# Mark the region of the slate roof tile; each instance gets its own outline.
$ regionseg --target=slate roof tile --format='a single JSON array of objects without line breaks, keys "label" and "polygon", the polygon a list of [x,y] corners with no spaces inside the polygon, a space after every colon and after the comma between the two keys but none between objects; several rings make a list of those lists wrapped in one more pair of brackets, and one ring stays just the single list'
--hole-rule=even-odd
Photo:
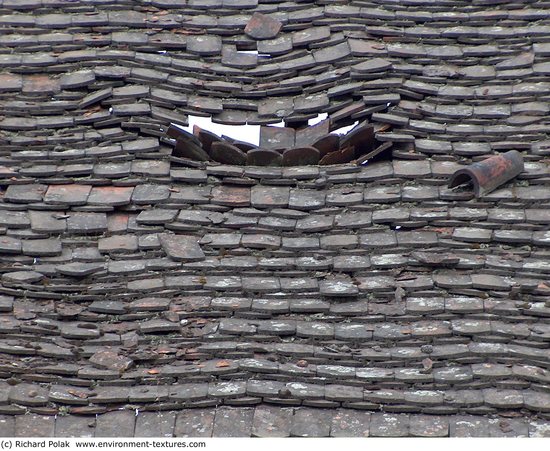
[{"label": "slate roof tile", "polygon": [[20,203],[26,203],[41,202],[45,193],[48,188],[46,185],[36,184],[31,185],[10,185],[5,192],[4,199],[9,202]]},{"label": "slate roof tile", "polygon": [[65,205],[82,205],[86,204],[89,195],[92,188],[88,185],[50,185],[44,197],[44,201],[48,204]]},{"label": "slate roof tile", "polygon": [[78,213],[73,213],[66,219],[68,232],[72,232],[77,234],[100,233],[107,230],[107,218],[105,213],[84,213],[76,212]]}]

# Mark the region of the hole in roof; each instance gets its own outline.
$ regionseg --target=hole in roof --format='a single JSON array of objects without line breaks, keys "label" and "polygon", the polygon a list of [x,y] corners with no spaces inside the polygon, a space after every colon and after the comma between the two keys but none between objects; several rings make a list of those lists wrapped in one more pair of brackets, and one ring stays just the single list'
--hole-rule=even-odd
[{"label": "hole in roof", "polygon": [[235,140],[244,141],[259,147],[260,137],[260,125],[230,125],[220,124],[213,122],[211,117],[203,117],[188,115],[188,127],[178,127],[192,134],[193,132],[193,126],[196,125],[200,128],[216,134],[220,137],[229,137]]},{"label": "hole in roof", "polygon": [[321,113],[315,118],[309,119],[308,122],[308,126],[312,126],[317,124],[328,118],[328,113]]},{"label": "hole in roof", "polygon": [[[348,163],[362,165],[391,157],[393,142],[378,139],[376,135],[379,131],[384,132],[392,127],[387,124],[373,124],[366,120],[335,128],[327,113],[322,113],[306,121],[291,123],[283,121],[267,125],[231,125],[216,123],[211,117],[188,115],[188,126],[172,124],[166,134],[174,139],[175,148],[172,155],[186,160],[213,161],[224,164],[260,166],[296,166],[329,165]],[[283,128],[280,132],[276,128]],[[184,161],[179,162],[185,165]]]},{"label": "hole in roof", "polygon": [[339,135],[345,135],[353,129],[359,124],[359,121],[355,121],[353,124],[339,128],[333,131],[333,133],[335,133]]}]

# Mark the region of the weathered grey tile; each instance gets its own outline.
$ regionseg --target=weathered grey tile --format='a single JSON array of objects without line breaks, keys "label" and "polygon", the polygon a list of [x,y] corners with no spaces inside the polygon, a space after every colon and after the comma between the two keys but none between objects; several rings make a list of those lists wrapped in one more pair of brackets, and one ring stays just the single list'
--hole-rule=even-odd
[{"label": "weathered grey tile", "polygon": [[212,437],[215,415],[215,409],[193,409],[191,410],[184,410],[177,415],[176,420],[174,434],[175,437]]},{"label": "weathered grey tile", "polygon": [[262,405],[255,408],[254,412],[252,432],[252,436],[257,437],[289,437],[292,423],[293,413],[293,409],[289,408],[271,406],[267,405]]},{"label": "weathered grey tile", "polygon": [[332,412],[329,410],[320,410],[305,408],[298,408],[295,412],[292,418],[292,427],[291,425],[290,435],[296,437],[327,437],[330,435],[330,431],[332,419]]},{"label": "weathered grey tile", "polygon": [[250,437],[251,435],[254,412],[254,409],[250,408],[218,408],[216,411],[213,428],[212,437]]}]

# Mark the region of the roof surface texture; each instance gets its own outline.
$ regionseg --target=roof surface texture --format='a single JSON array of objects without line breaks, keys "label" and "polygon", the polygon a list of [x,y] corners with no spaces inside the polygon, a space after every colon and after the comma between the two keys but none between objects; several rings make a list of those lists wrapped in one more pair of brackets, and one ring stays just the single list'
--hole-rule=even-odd
[{"label": "roof surface texture", "polygon": [[[138,1],[0,0],[0,269],[0,436],[119,436],[550,436],[550,176],[549,165],[550,1],[432,0],[367,1],[149,0]],[[175,152],[175,141],[165,133],[171,123],[185,125],[188,115],[208,115],[222,124],[270,124],[285,120],[285,132],[264,129],[263,148],[278,151],[313,144],[322,136],[304,124],[319,113],[329,113],[323,134],[357,120],[371,123],[378,143],[390,142],[388,159],[363,165],[263,166],[224,164]],[[500,188],[477,199],[468,188],[447,189],[448,176],[470,162],[510,149],[522,151],[526,171]]]}]

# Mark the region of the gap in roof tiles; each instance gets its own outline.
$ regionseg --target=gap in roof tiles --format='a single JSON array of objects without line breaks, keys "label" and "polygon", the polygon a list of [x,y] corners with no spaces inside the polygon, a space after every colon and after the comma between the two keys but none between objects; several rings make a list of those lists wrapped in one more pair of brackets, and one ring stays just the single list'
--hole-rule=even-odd
[{"label": "gap in roof tiles", "polygon": [[267,125],[230,125],[217,123],[210,117],[189,116],[187,127],[172,123],[166,134],[175,140],[174,157],[202,161],[213,161],[224,164],[263,166],[299,166],[340,164],[353,162],[364,165],[373,158],[387,155],[393,143],[377,139],[377,131],[385,131],[390,127],[386,124],[376,126],[366,121],[361,123],[357,120],[349,125],[338,124],[338,129],[331,121],[328,113],[321,113],[306,121],[306,125],[299,128],[291,127],[292,123],[283,122]]}]

